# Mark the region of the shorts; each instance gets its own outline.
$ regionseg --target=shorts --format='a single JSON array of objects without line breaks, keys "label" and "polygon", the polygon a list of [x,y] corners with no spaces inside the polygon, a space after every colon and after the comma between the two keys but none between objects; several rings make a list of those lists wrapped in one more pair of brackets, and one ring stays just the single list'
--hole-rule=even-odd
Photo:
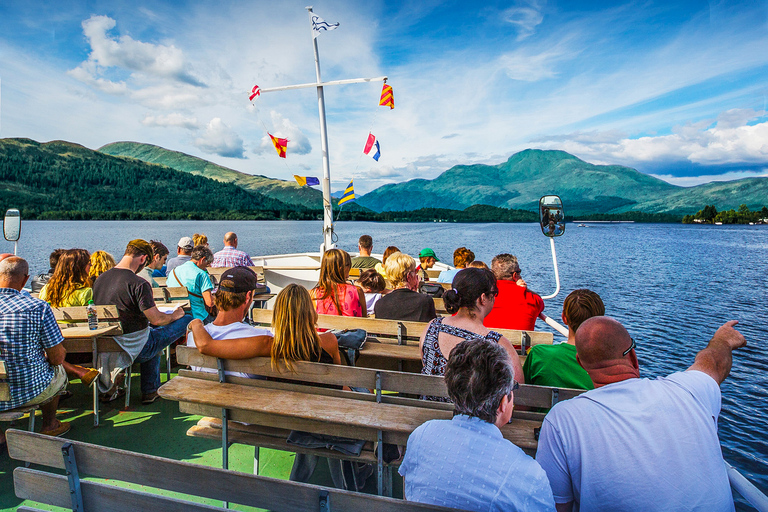
[{"label": "shorts", "polygon": [[67,375],[62,364],[54,367],[54,375],[50,383],[46,389],[34,398],[20,407],[24,407],[34,405],[43,405],[49,402],[59,395],[59,393],[65,389],[68,383]]}]

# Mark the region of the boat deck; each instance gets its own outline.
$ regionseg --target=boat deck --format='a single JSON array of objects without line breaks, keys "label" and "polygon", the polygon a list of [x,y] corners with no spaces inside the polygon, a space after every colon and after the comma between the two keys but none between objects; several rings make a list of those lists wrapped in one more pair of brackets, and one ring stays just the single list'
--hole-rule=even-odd
[{"label": "boat deck", "polygon": [[[121,410],[125,400],[117,400],[110,404],[102,404],[101,426],[94,428],[91,408],[92,394],[77,380],[70,383],[69,388],[75,395],[60,404],[58,419],[72,422],[72,429],[63,437],[81,441],[215,467],[221,467],[221,442],[186,436],[186,431],[197,423],[201,417],[179,413],[179,404],[160,399],[153,404],[145,406],[140,404],[139,374],[135,372],[132,379],[132,407],[128,410]],[[16,498],[13,488],[12,471],[20,463],[10,460],[6,452],[0,455],[0,512],[15,511],[20,505],[28,505],[47,510],[64,510],[43,506]],[[288,480],[294,457],[294,453],[275,450],[260,449],[260,475]],[[253,447],[235,444],[229,450],[229,466],[231,470],[253,473]],[[320,462],[317,467],[310,483],[333,486],[326,464]],[[376,478],[370,478],[364,491],[372,494],[376,492]],[[402,498],[402,484],[394,477],[394,496]],[[29,424],[26,417],[15,423],[14,428],[26,430]],[[212,500],[194,499],[194,501],[216,505],[221,504]],[[254,508],[233,505],[233,510],[258,510]],[[40,428],[41,420],[38,415],[36,429]],[[166,374],[161,371],[163,383]],[[3,423],[2,428],[7,428],[9,424]]]}]

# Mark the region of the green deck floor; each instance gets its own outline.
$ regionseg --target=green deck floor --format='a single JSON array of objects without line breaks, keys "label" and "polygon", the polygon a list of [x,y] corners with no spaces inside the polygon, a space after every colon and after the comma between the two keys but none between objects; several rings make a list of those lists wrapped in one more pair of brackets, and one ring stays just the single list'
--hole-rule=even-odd
[{"label": "green deck floor", "polygon": [[[131,407],[123,411],[124,399],[118,400],[110,404],[101,404],[100,427],[94,427],[91,409],[92,393],[77,380],[70,383],[69,388],[75,395],[60,404],[58,418],[73,423],[65,438],[215,467],[221,467],[221,447],[219,442],[186,436],[186,431],[201,418],[180,413],[178,403],[160,399],[153,404],[146,406],[140,404],[139,373],[133,373]],[[10,460],[7,451],[0,456],[0,511],[11,511],[23,504],[47,510],[64,510],[18,499],[14,494],[12,472],[20,463]],[[261,449],[260,454],[260,475],[283,479],[288,478],[294,457],[294,453],[275,450]],[[253,473],[253,447],[235,444],[229,450],[229,469]],[[325,463],[320,461],[310,483],[333,486]],[[364,490],[370,493],[376,493],[376,478],[371,476]],[[395,474],[394,491],[396,496],[402,497],[401,479]],[[28,429],[28,418],[15,422],[14,428]],[[213,500],[193,499],[194,501],[216,505],[222,503]],[[129,484],[125,486],[153,492],[159,491]],[[233,510],[256,510],[252,508],[234,505]],[[38,412],[36,428],[39,432],[41,419]],[[174,493],[162,492],[161,494],[179,497]],[[0,425],[4,429],[8,427],[8,423]],[[180,496],[184,499],[192,499],[187,496]]]}]

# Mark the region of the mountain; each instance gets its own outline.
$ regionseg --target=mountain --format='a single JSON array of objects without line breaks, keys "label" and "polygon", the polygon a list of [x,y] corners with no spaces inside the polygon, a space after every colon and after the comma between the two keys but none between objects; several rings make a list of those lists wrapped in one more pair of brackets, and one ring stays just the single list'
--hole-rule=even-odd
[{"label": "mountain", "polygon": [[421,208],[449,208],[462,210],[476,203],[514,209],[536,210],[539,198],[548,194],[559,194],[569,215],[634,211],[682,214],[694,213],[706,204],[716,204],[718,209],[736,208],[744,202],[752,209],[758,209],[764,205],[768,196],[768,179],[755,178],[730,182],[711,183],[688,188],[676,186],[627,167],[611,165],[592,165],[564,151],[528,150],[513,155],[505,162],[495,166],[483,165],[455,166],[432,180],[416,179],[401,183],[382,186],[359,198],[358,203],[375,211],[415,210]]},{"label": "mountain", "polygon": [[203,177],[177,171],[168,167],[127,158],[110,156],[69,142],[59,141],[41,143],[28,139],[0,139],[0,208],[19,208],[25,218],[274,218],[289,216],[300,218],[313,218],[317,216],[303,207],[291,205],[230,183],[223,183]]},{"label": "mountain", "polygon": [[232,183],[240,187],[263,194],[268,197],[278,200],[287,204],[318,210],[322,208],[322,190],[299,186],[295,181],[287,181],[270,178],[264,176],[247,174],[183,153],[166,149],[155,145],[133,142],[115,142],[101,147],[98,151],[108,155],[134,158],[141,161],[164,165],[176,170],[213,179],[221,182]]}]

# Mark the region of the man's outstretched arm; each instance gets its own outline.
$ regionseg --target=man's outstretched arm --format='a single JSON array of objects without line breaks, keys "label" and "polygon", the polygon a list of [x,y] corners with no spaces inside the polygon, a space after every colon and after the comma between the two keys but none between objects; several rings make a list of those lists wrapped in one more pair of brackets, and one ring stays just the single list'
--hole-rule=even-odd
[{"label": "man's outstretched arm", "polygon": [[732,362],[732,351],[741,347],[746,346],[746,341],[743,335],[733,327],[739,322],[734,320],[725,323],[718,329],[706,347],[698,353],[693,364],[688,370],[697,370],[705,373],[712,377],[720,385],[730,373]]}]

